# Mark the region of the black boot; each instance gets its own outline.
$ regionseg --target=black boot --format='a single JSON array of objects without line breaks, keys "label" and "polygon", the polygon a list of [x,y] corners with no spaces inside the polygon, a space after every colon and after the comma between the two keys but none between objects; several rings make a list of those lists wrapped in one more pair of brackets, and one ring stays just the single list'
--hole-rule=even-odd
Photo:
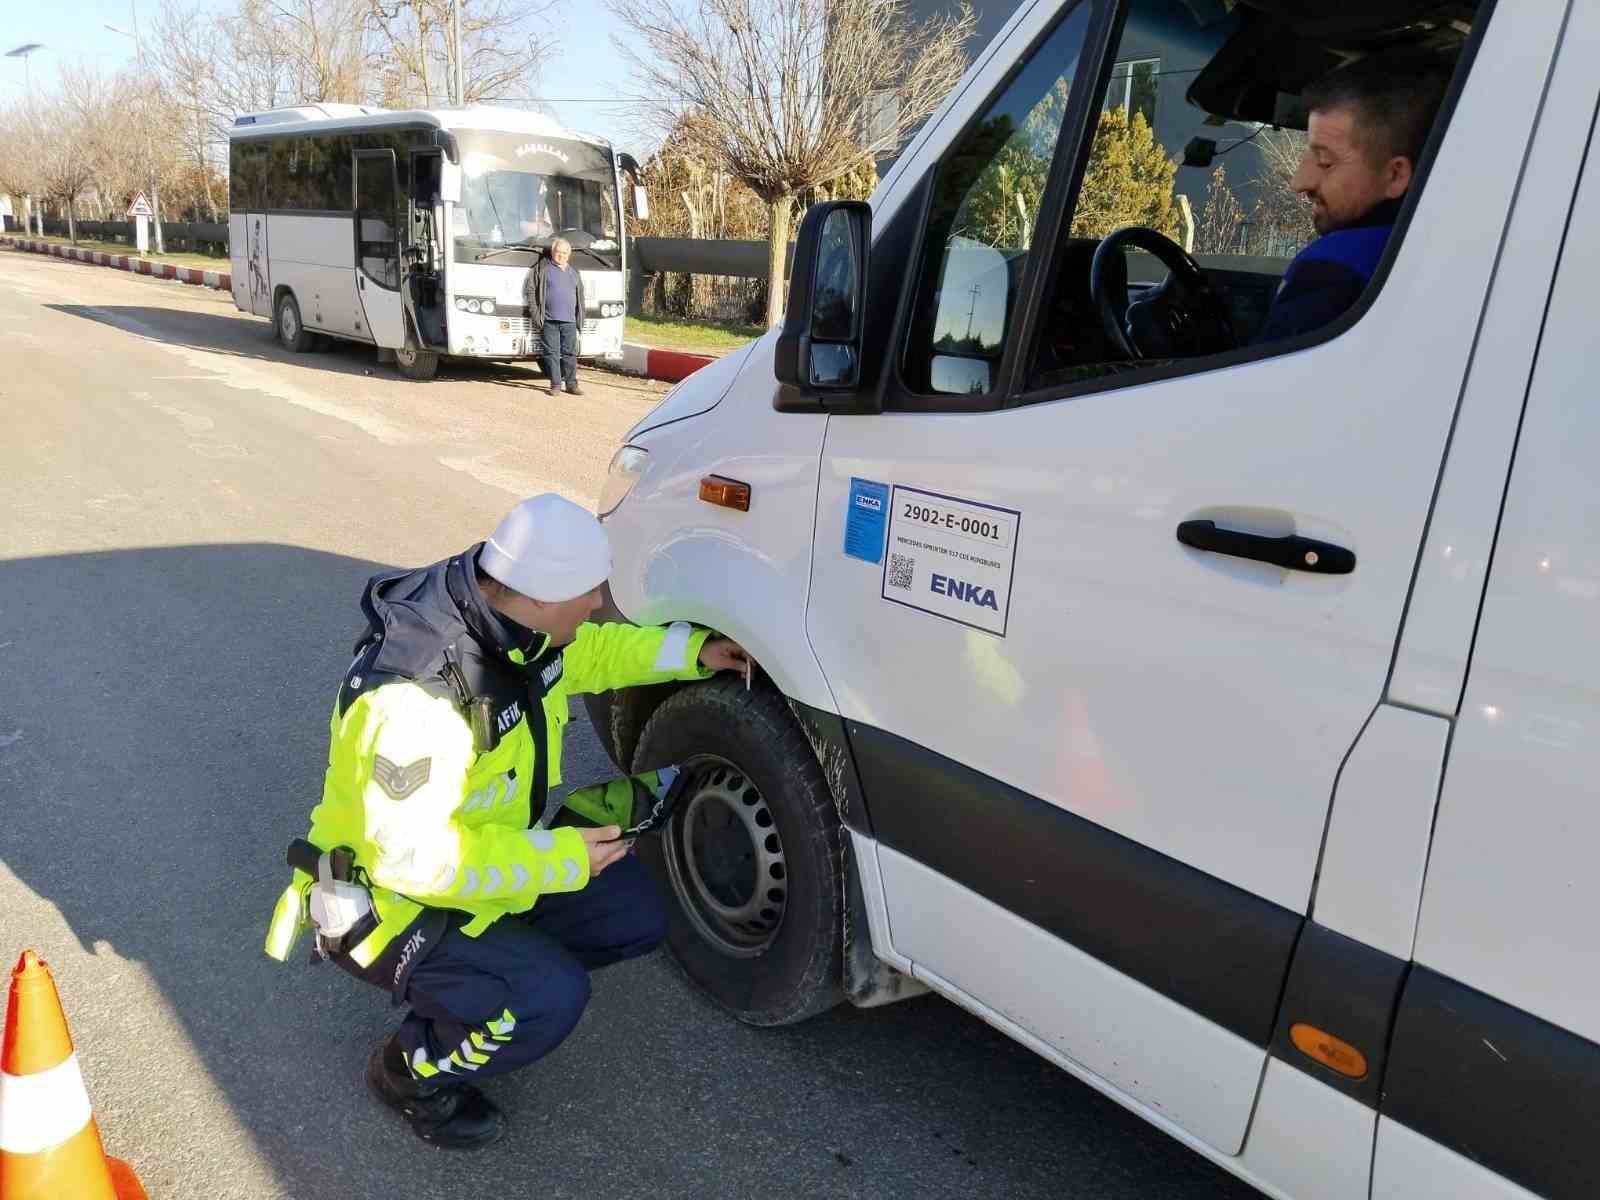
[{"label": "black boot", "polygon": [[406,1117],[416,1135],[429,1144],[448,1149],[478,1149],[501,1138],[507,1125],[501,1111],[477,1088],[461,1082],[440,1083],[415,1079],[406,1065],[404,1053],[393,1036],[374,1051],[367,1066],[367,1083],[377,1098]]}]

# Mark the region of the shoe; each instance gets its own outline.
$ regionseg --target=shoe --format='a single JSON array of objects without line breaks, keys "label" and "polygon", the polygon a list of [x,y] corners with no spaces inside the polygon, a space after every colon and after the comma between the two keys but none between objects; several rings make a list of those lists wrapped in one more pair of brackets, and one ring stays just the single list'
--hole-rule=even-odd
[{"label": "shoe", "polygon": [[577,396],[583,394],[582,390],[577,384],[572,384],[567,386],[566,390],[567,394]]},{"label": "shoe", "polygon": [[439,1148],[468,1150],[485,1147],[502,1138],[507,1126],[502,1112],[476,1087],[463,1083],[442,1084],[414,1079],[406,1064],[404,1053],[393,1036],[374,1051],[367,1066],[366,1077],[370,1089],[381,1102],[401,1113],[421,1140]]}]

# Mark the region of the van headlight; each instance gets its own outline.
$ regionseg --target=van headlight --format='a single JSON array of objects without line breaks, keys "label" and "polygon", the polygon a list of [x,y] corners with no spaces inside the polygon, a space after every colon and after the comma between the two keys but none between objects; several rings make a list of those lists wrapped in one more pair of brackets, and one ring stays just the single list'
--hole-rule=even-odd
[{"label": "van headlight", "polygon": [[600,497],[598,515],[604,517],[616,510],[628,495],[648,465],[649,455],[645,449],[631,445],[623,445],[615,454],[610,464]]}]

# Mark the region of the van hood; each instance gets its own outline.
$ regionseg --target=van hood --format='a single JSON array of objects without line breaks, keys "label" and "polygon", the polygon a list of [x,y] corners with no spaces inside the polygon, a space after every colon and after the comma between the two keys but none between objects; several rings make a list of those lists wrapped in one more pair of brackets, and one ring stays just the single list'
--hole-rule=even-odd
[{"label": "van hood", "polygon": [[716,407],[729,392],[735,380],[758,347],[763,347],[766,359],[771,359],[770,344],[776,340],[779,330],[773,329],[758,339],[713,361],[692,374],[668,391],[654,409],[632,428],[624,438],[626,442],[669,424],[703,414]]}]

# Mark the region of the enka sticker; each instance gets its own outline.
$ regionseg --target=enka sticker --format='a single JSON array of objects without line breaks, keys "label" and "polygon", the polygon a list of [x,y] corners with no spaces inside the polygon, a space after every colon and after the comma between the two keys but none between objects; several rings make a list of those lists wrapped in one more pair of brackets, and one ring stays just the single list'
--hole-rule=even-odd
[{"label": "enka sticker", "polygon": [[999,612],[995,590],[938,574],[931,574],[931,590],[935,593],[947,596]]}]

